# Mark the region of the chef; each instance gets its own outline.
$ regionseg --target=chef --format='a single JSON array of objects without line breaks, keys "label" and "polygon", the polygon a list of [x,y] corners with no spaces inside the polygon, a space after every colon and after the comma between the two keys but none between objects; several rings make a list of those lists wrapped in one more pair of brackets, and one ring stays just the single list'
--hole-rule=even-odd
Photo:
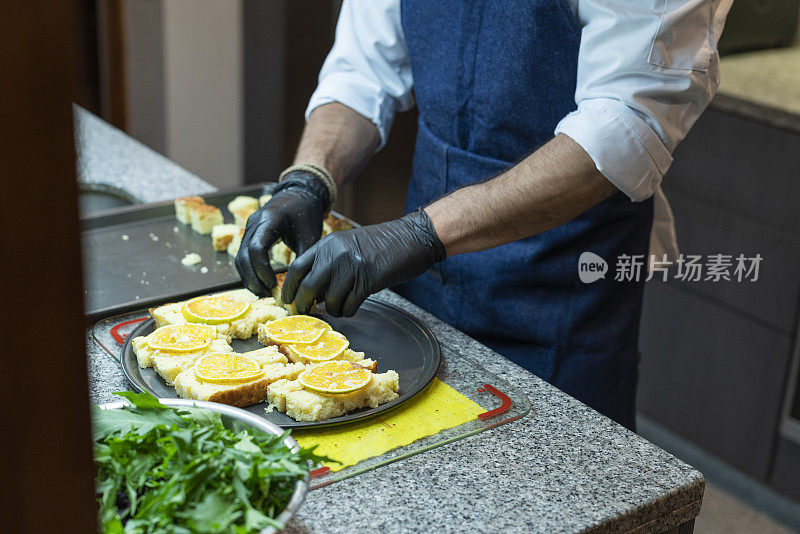
[{"label": "chef", "polygon": [[[662,203],[659,185],[672,160],[671,154],[709,102],[719,84],[718,40],[732,0],[344,0],[333,46],[323,66],[306,114],[307,121],[294,164],[282,173],[272,199],[249,219],[235,264],[247,288],[265,295],[277,282],[268,260],[269,247],[280,238],[299,255],[288,271],[281,298],[305,313],[316,299],[334,316],[351,316],[369,295],[389,286],[413,302],[621,424],[633,429],[638,360],[637,341],[644,279],[615,281],[613,266],[620,256],[648,255],[655,197]],[[356,176],[387,139],[394,115],[417,105],[419,122],[405,216],[393,221],[331,234],[320,240],[322,219],[335,200],[338,188]],[[610,264],[611,274],[590,283],[581,282],[577,266],[582,252],[592,252]]]}]

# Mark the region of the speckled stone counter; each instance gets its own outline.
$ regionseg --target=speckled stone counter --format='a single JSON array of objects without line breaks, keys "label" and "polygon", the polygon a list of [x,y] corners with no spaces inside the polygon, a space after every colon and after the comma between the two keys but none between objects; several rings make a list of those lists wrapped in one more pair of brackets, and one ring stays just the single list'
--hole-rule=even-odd
[{"label": "speckled stone counter", "polygon": [[115,193],[134,203],[149,203],[169,200],[181,196],[214,192],[216,188],[87,111],[73,105],[76,142],[78,181],[81,189]]},{"label": "speckled stone counter", "polygon": [[790,47],[759,50],[729,55],[722,58],[720,64],[720,73],[721,81],[718,92],[710,104],[711,109],[735,115],[764,125],[798,134],[800,134],[800,38]]},{"label": "speckled stone counter", "polygon": [[[377,296],[421,318],[441,341],[522,390],[532,403],[532,412],[522,419],[310,492],[297,517],[287,527],[287,532],[349,533],[354,532],[574,532],[662,532],[692,520],[699,513],[705,481],[698,471],[566,395],[545,382],[391,292],[385,290]],[[106,140],[100,127],[93,136],[79,137],[82,153],[105,154],[105,169],[114,168],[113,156],[124,159],[125,176],[105,178],[139,199],[148,182],[139,182],[134,167],[140,164],[151,173],[159,173],[158,161],[140,161],[130,155],[115,130],[108,152],[101,146]],[[112,400],[114,391],[130,388],[117,362],[98,347],[87,334],[87,345],[91,400],[96,403]],[[174,173],[180,183],[162,183],[161,193],[167,198],[204,190],[187,183],[168,161],[161,177]]]}]

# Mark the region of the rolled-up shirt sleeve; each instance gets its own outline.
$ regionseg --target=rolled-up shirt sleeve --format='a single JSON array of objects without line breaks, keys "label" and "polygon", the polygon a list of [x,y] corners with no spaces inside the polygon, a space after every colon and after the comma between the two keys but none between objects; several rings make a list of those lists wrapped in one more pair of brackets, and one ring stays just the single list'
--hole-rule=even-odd
[{"label": "rolled-up shirt sleeve", "polygon": [[601,173],[634,201],[645,200],[654,194],[672,161],[672,152],[707,106],[719,85],[719,58],[716,47],[732,0],[573,0],[571,4],[582,27],[575,98],[577,109],[562,119],[554,131],[571,137],[588,153]]},{"label": "rolled-up shirt sleeve", "polygon": [[385,144],[396,112],[410,109],[414,105],[412,89],[413,83],[408,53],[400,17],[400,3],[396,0],[344,0],[336,29],[334,44],[321,69],[318,86],[312,96],[306,111],[306,119],[317,106],[333,102],[338,102],[352,109],[368,119],[376,126],[381,138],[381,147]]}]

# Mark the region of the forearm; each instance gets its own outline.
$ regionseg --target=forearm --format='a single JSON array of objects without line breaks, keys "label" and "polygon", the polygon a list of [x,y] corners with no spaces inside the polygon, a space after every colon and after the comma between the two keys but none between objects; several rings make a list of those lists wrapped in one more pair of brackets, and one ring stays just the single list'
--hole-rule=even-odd
[{"label": "forearm", "polygon": [[309,163],[319,165],[327,169],[340,187],[353,178],[361,171],[379,146],[380,138],[376,127],[366,118],[349,108],[336,102],[317,107],[311,113],[303,133],[295,159],[295,164]]},{"label": "forearm", "polygon": [[449,256],[486,249],[544,232],[571,220],[611,195],[618,190],[596,168],[594,162],[576,142],[564,135],[559,135],[521,162],[504,173],[488,181],[460,189],[436,201],[425,208]]}]

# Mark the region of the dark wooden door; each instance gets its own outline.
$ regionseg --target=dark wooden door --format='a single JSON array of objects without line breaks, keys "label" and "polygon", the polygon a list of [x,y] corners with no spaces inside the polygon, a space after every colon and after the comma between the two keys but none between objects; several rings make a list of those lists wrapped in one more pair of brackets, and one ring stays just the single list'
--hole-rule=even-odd
[{"label": "dark wooden door", "polygon": [[96,522],[93,501],[93,469],[91,458],[77,202],[71,102],[85,103],[87,63],[87,4],[76,0],[37,2],[14,0],[0,5],[0,110],[0,162],[3,191],[0,197],[0,317],[3,341],[0,345],[0,368],[2,493],[0,515],[0,532],[93,532]]}]

